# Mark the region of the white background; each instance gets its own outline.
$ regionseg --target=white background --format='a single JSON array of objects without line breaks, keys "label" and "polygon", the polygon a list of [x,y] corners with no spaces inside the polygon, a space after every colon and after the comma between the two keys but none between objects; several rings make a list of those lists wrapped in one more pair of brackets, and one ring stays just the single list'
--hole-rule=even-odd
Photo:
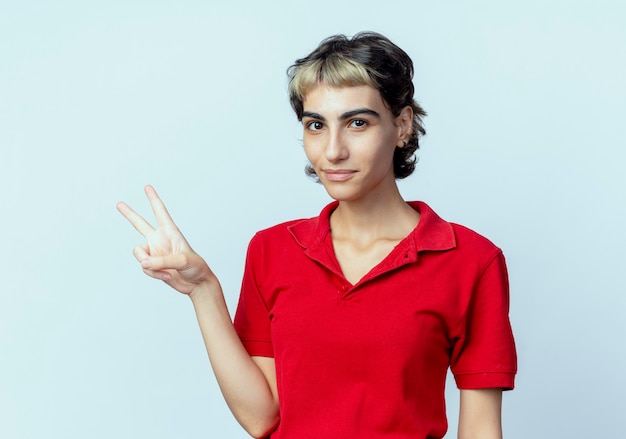
[{"label": "white background", "polygon": [[[207,259],[223,282],[230,308],[235,309],[246,244],[256,230],[293,218],[316,215],[328,199],[322,187],[304,177],[300,129],[287,101],[285,69],[331,34],[375,30],[387,35],[415,59],[417,98],[429,113],[417,173],[400,184],[405,198],[425,200],[446,219],[472,227],[503,247],[509,264],[512,293],[511,317],[518,345],[519,369],[516,389],[504,396],[504,425],[506,438],[619,438],[623,433],[625,378],[625,196],[626,8],[622,1],[404,1],[318,2],[256,1],[1,1],[0,13],[0,438],[245,438],[224,403],[210,369],[189,299],[142,275],[130,251],[141,239],[113,207],[120,198],[151,218],[141,187],[154,183],[195,249]],[[449,382],[450,437],[455,437],[459,394]]]}]

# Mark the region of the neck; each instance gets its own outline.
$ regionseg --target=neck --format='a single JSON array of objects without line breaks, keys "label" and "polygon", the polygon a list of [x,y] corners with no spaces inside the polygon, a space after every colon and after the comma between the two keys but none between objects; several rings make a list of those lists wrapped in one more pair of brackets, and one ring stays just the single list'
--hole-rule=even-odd
[{"label": "neck", "polygon": [[365,199],[361,199],[353,201],[340,201],[338,206],[331,216],[331,227],[334,236],[362,240],[369,240],[383,238],[404,237],[416,226],[420,215],[406,203],[395,185],[395,191],[387,191],[383,194],[373,194]]}]

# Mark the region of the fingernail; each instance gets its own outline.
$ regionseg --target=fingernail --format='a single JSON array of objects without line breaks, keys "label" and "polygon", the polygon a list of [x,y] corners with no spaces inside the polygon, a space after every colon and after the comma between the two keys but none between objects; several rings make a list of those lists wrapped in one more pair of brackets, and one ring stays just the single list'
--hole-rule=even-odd
[{"label": "fingernail", "polygon": [[163,273],[162,278],[162,279],[166,281],[171,279],[171,274],[166,272],[167,273]]},{"label": "fingernail", "polygon": [[146,258],[141,262],[142,268],[148,269],[151,268],[152,265],[150,260]]}]

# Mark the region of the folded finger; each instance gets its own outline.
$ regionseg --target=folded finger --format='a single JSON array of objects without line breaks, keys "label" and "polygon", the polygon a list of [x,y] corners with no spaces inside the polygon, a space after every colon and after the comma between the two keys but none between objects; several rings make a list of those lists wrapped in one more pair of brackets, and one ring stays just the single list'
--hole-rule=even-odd
[{"label": "folded finger", "polygon": [[133,254],[138,261],[141,262],[145,259],[149,257],[147,246],[143,245],[140,245],[133,248]]},{"label": "folded finger", "polygon": [[158,271],[146,269],[143,269],[143,272],[150,277],[161,280],[166,281],[170,280],[172,277],[170,273],[166,271]]}]

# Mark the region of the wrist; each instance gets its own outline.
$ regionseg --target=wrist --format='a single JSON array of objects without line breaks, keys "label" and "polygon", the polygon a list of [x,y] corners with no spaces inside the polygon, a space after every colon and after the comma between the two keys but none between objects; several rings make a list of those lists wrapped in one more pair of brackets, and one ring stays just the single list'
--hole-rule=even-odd
[{"label": "wrist", "polygon": [[221,287],[218,280],[215,276],[211,276],[198,283],[188,295],[192,302],[204,301],[213,298],[221,296]]}]

